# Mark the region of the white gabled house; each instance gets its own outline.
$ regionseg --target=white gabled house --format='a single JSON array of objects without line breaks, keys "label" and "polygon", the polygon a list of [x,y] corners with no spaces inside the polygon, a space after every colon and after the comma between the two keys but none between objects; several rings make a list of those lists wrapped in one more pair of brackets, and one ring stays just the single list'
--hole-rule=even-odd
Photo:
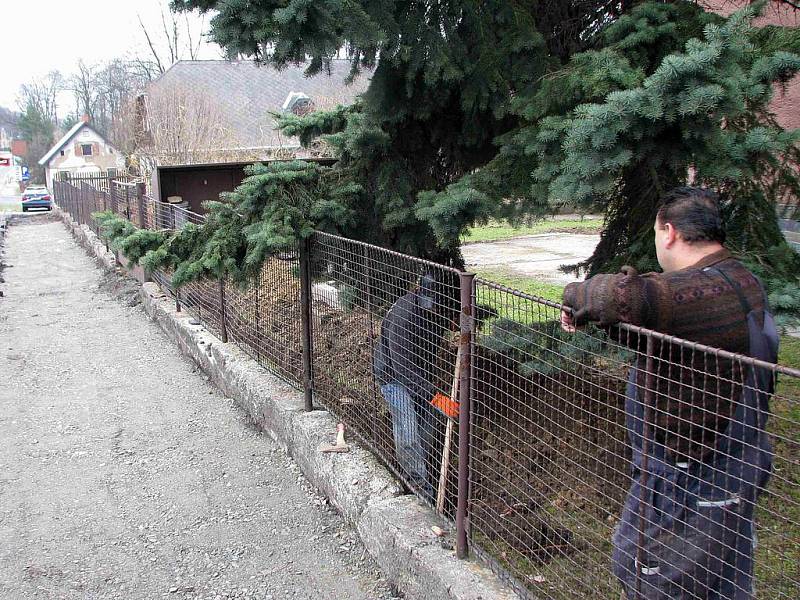
[{"label": "white gabled house", "polygon": [[39,160],[39,165],[44,167],[47,187],[52,191],[52,182],[61,173],[68,173],[74,175],[103,175],[124,168],[125,162],[124,156],[88,123],[88,119],[85,115],[82,120],[77,123]]}]

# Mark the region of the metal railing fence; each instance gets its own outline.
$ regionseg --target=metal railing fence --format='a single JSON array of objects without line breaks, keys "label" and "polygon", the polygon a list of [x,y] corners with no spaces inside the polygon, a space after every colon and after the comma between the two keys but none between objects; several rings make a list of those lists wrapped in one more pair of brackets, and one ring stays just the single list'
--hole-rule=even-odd
[{"label": "metal railing fence", "polygon": [[[455,524],[457,555],[465,557],[469,547],[506,577],[522,597],[535,598],[617,598],[624,579],[628,598],[707,598],[723,589],[721,597],[800,598],[800,371],[628,325],[602,329],[590,326],[570,334],[560,329],[560,305],[463,272],[350,239],[317,232],[303,244],[267,261],[257,279],[242,287],[227,281],[198,281],[173,290],[170,272],[150,274],[187,311],[225,341],[234,342],[262,365],[305,392],[307,410],[317,403],[332,412],[414,492]],[[90,186],[56,182],[55,201],[77,221],[95,228],[90,212],[107,208],[147,228],[171,229],[204,217],[151,199],[137,185],[111,183],[106,193]]]}]

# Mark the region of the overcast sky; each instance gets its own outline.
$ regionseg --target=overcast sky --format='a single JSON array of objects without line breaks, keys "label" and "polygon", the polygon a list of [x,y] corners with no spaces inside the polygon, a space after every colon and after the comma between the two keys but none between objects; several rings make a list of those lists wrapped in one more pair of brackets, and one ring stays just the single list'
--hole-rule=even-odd
[{"label": "overcast sky", "polygon": [[[137,20],[137,14],[141,15],[143,22],[157,34],[161,27],[160,10],[168,5],[167,0],[0,0],[0,41],[3,49],[0,70],[0,105],[17,110],[18,86],[56,69],[67,75],[74,70],[79,58],[90,64],[105,62],[116,57],[126,57],[137,52],[148,53],[145,39]],[[207,44],[200,58],[220,58],[218,47]],[[192,15],[194,30],[199,30],[200,16]]]}]

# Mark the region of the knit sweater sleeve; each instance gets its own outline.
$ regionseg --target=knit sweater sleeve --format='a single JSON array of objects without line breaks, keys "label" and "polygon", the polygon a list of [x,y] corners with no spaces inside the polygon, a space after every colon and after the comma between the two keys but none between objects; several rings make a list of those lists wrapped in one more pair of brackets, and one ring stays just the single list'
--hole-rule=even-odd
[{"label": "knit sweater sleeve", "polygon": [[668,332],[672,316],[669,286],[665,277],[658,273],[638,274],[634,268],[625,266],[616,274],[599,274],[585,281],[572,283],[566,286],[563,297],[563,304],[572,309],[576,324],[581,325],[589,321],[604,326],[622,322]]}]

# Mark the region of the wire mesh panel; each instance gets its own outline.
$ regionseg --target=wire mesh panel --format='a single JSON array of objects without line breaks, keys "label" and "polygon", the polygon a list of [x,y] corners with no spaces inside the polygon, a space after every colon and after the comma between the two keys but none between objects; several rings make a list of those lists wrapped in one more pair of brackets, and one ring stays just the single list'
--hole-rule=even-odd
[{"label": "wire mesh panel", "polygon": [[138,218],[138,189],[137,184],[133,182],[114,179],[111,183],[110,188],[112,195],[111,209],[119,215],[124,217],[133,223],[139,225],[136,221]]},{"label": "wire mesh panel", "polygon": [[266,260],[259,275],[245,286],[228,285],[225,290],[227,329],[229,337],[260,364],[287,381],[297,386],[302,385],[302,345],[299,264],[298,252],[293,252]]},{"label": "wire mesh panel", "polygon": [[132,224],[139,228],[146,228],[146,198],[141,194],[137,186],[128,190],[128,199],[129,219]]},{"label": "wire mesh panel", "polygon": [[153,281],[157,283],[162,290],[172,296],[175,296],[175,290],[173,287],[171,282],[172,278],[172,272],[164,269],[155,269],[150,275]]},{"label": "wire mesh panel", "polygon": [[457,429],[446,424],[457,417],[457,410],[452,406],[454,369],[457,347],[454,330],[459,308],[458,273],[447,268],[376,247],[330,235],[316,233],[311,246],[313,358],[314,398],[342,420],[413,490],[428,502],[435,503],[439,495],[442,510],[451,516],[454,512]]},{"label": "wire mesh panel", "polygon": [[140,209],[138,212],[141,222],[140,227],[147,229],[156,229],[155,218],[155,201],[149,196],[144,194],[139,198]]},{"label": "wire mesh panel", "polygon": [[205,215],[202,215],[178,206],[173,206],[172,209],[173,214],[174,228],[179,229],[184,225],[189,223],[197,225],[204,223],[206,219]]},{"label": "wire mesh panel", "polygon": [[153,222],[154,229],[159,229],[163,230],[170,229],[175,229],[175,225],[174,206],[164,202],[154,201],[152,206]]},{"label": "wire mesh panel", "polygon": [[[620,593],[620,576],[626,583],[627,598],[710,598],[718,590],[756,590],[760,598],[798,598],[800,545],[798,511],[798,381],[769,393],[779,367],[754,368],[749,359],[628,326],[603,330],[590,326],[573,334],[561,330],[559,305],[477,279],[475,300],[486,307],[479,321],[473,352],[470,533],[473,545],[505,573],[513,575],[522,592],[536,598],[616,598]],[[772,482],[765,491],[770,453],[757,419],[766,417],[770,401],[773,415],[768,426],[776,449]],[[753,580],[753,534],[759,531]],[[784,368],[784,378],[798,375]]]},{"label": "wire mesh panel", "polygon": [[626,490],[628,451],[625,444],[624,425],[626,354],[597,331],[568,336],[560,330],[559,309],[483,280],[476,279],[476,303],[485,308],[478,316],[473,354],[470,521],[472,541],[542,596],[557,598],[612,597],[617,588],[608,569],[611,530]]},{"label": "wire mesh panel", "polygon": [[219,280],[202,279],[184,284],[179,289],[181,303],[185,310],[200,321],[213,333],[219,337],[222,331],[223,310],[222,305],[222,294]]}]

